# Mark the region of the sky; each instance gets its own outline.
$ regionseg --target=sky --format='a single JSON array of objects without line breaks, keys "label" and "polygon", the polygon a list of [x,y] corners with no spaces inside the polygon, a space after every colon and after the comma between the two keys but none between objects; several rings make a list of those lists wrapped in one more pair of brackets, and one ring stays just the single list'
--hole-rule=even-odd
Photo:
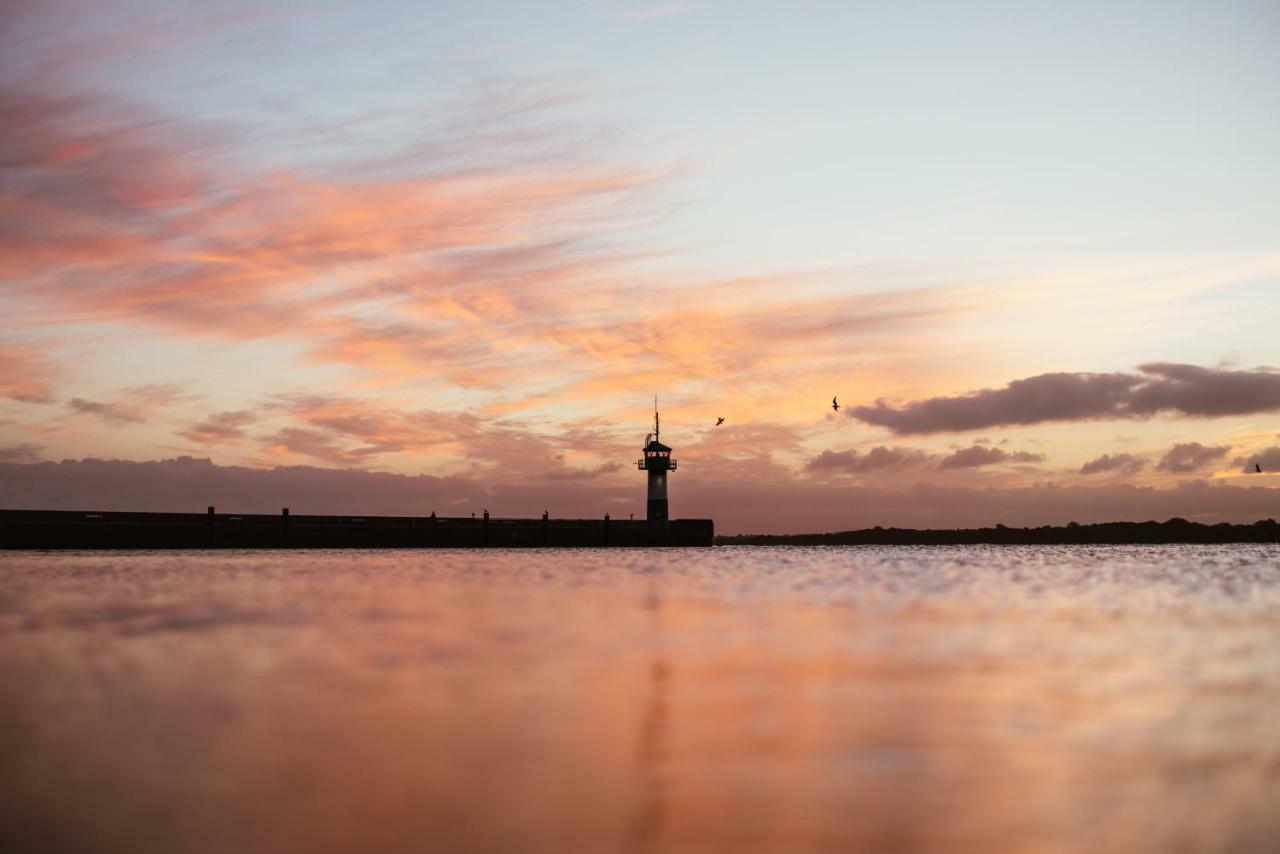
[{"label": "sky", "polygon": [[1269,2],[614,2],[202,2],[0,2],[0,506],[55,509],[254,510],[576,516],[643,513],[645,477],[635,466],[658,396],[665,439],[680,464],[670,483],[672,517],[712,517],[722,533],[826,531],[868,526],[1032,525],[1177,516],[1215,522],[1280,517],[1280,3]]}]

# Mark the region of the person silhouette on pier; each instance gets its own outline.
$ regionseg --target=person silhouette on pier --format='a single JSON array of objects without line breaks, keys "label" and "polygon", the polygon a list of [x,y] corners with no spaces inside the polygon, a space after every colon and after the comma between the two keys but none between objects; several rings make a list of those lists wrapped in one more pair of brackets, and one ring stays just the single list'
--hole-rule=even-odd
[{"label": "person silhouette on pier", "polygon": [[1260,463],[1255,462],[1255,472],[1259,473],[1263,472],[1260,466]]}]

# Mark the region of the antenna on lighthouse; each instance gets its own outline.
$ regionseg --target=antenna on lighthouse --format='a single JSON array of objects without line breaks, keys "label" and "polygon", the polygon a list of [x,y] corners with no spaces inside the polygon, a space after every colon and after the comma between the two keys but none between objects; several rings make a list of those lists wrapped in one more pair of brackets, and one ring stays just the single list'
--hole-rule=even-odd
[{"label": "antenna on lighthouse", "polygon": [[655,441],[660,441],[660,427],[657,396],[655,393],[655,400],[654,404],[655,408],[655,428],[654,437]]}]

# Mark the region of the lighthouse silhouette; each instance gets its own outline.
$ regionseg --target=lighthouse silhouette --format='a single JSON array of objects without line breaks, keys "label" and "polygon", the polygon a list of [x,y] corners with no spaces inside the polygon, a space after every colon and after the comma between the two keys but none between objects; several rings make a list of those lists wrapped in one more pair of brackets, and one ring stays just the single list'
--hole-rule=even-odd
[{"label": "lighthouse silhouette", "polygon": [[677,461],[671,458],[672,448],[660,443],[660,422],[656,396],[655,397],[654,431],[646,436],[645,444],[643,451],[644,457],[636,462],[638,468],[648,472],[647,521],[652,524],[666,525],[669,518],[669,510],[667,492],[667,472],[677,470]]}]

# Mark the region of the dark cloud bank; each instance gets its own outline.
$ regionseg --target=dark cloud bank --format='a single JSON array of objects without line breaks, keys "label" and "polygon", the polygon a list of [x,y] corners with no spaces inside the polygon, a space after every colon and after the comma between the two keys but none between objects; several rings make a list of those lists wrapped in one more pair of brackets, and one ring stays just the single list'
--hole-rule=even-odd
[{"label": "dark cloud bank", "polygon": [[1280,411],[1280,371],[1270,368],[1234,370],[1165,363],[1153,363],[1140,366],[1137,373],[1050,373],[1013,381],[1002,389],[985,389],[959,396],[927,398],[895,407],[882,399],[871,406],[852,407],[849,416],[873,425],[885,427],[898,435],[916,435],[1064,421],[1108,419],[1141,419],[1163,414],[1197,417],[1214,417]]},{"label": "dark cloud bank", "polygon": [[[501,516],[538,516],[545,508],[561,518],[644,513],[644,484],[585,479],[503,482],[495,478],[409,476],[349,469],[328,469],[300,466],[263,469],[216,465],[208,460],[185,458],[146,462],[91,460],[31,463],[0,463],[0,508],[137,510],[202,512],[210,503],[229,512],[277,512],[286,505],[295,513],[466,515],[486,508]],[[673,516],[714,518],[721,533],[797,533],[847,530],[878,525],[920,528],[980,527],[1001,523],[1012,526],[1119,521],[1162,520],[1177,516],[1204,522],[1249,522],[1280,515],[1280,489],[1187,482],[1165,489],[1110,483],[1066,487],[1050,483],[1014,488],[970,488],[920,484],[886,487],[837,482],[819,482],[774,468],[757,478],[755,467],[710,466],[695,478],[673,478],[671,489]]]}]

